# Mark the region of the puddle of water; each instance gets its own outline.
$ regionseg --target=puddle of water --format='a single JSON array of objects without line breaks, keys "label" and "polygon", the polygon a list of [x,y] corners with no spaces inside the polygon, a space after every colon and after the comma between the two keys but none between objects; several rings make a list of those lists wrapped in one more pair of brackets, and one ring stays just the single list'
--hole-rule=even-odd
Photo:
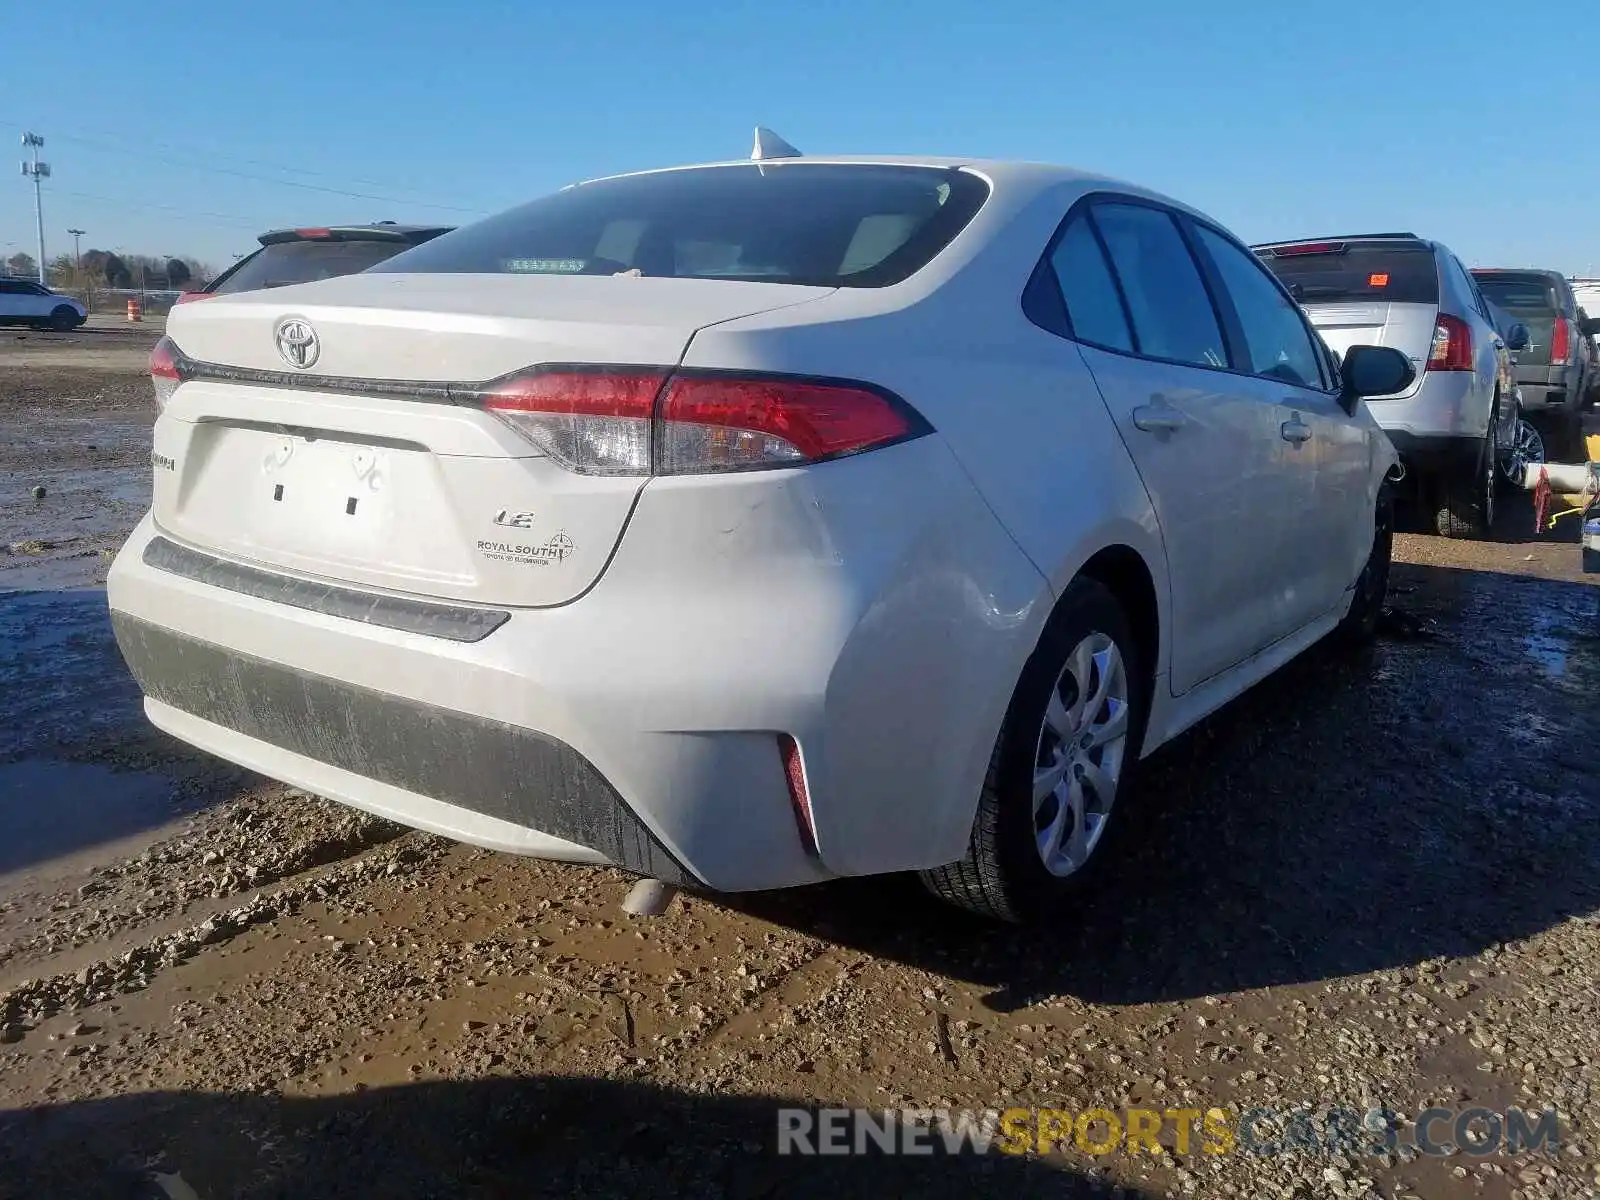
[{"label": "puddle of water", "polygon": [[136,833],[164,825],[175,817],[172,782],[163,776],[134,772],[117,772],[99,765],[32,759],[0,765],[0,883],[10,874],[57,860],[102,843],[124,839]]},{"label": "puddle of water", "polygon": [[[103,590],[97,589],[0,593],[0,755],[49,756],[48,746],[61,743],[89,744],[119,729],[143,728],[141,697],[114,644]],[[0,588],[16,573],[0,573]]]},{"label": "puddle of water", "polygon": [[1600,619],[1588,617],[1573,605],[1563,604],[1551,607],[1534,609],[1530,614],[1530,628],[1523,638],[1523,651],[1544,673],[1550,680],[1580,690],[1593,686],[1600,675]]}]

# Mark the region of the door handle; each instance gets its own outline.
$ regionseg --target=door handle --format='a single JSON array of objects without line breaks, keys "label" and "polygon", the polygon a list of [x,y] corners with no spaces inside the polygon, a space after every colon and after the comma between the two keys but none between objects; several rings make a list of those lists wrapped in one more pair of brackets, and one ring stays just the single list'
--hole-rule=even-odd
[{"label": "door handle", "polygon": [[1294,444],[1300,444],[1309,440],[1313,434],[1311,428],[1296,416],[1280,424],[1280,431],[1283,439]]},{"label": "door handle", "polygon": [[1181,411],[1166,404],[1139,406],[1132,411],[1132,421],[1136,428],[1149,432],[1172,432],[1180,429],[1187,424],[1188,419]]}]

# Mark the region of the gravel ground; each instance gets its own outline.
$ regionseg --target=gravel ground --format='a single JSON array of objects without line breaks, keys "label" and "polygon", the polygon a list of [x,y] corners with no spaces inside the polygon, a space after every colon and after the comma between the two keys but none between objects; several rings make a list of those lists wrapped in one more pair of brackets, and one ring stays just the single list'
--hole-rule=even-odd
[{"label": "gravel ground", "polygon": [[[1030,934],[984,926],[942,908],[902,878],[734,898],[680,897],[658,918],[624,916],[622,874],[500,857],[402,829],[210,761],[147,729],[110,640],[97,581],[144,502],[149,403],[137,366],[158,330],[0,339],[0,837],[0,1197],[665,1196],[947,1195],[1578,1198],[1597,1195],[1600,1062],[1600,739],[1600,590],[1582,581],[1570,541],[1529,535],[1526,503],[1508,512],[1498,541],[1464,545],[1404,535],[1397,546],[1395,615],[1378,647],[1354,659],[1313,652],[1145,764],[1127,853],[1103,890],[1059,928]],[[1146,1153],[809,1158],[777,1156],[778,1108],[1218,1108],[1391,1109],[1401,1121],[1396,1153],[1203,1154]],[[1418,1156],[1411,1123],[1428,1106],[1557,1109],[1564,1143],[1551,1154]]]}]

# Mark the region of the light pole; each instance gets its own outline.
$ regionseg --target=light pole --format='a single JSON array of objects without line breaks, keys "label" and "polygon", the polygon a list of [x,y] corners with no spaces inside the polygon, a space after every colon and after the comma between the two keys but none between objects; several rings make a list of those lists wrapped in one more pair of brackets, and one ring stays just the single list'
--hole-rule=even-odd
[{"label": "light pole", "polygon": [[45,143],[41,136],[31,132],[24,132],[20,143],[32,151],[32,161],[22,160],[21,167],[22,174],[32,178],[35,190],[38,249],[38,279],[41,285],[46,285],[44,224],[42,209],[42,198],[41,179],[51,175],[50,164],[39,161],[39,150]]},{"label": "light pole", "polygon": [[74,238],[74,264],[75,270],[81,275],[81,258],[80,239],[86,232],[85,230],[73,228],[66,231]]}]

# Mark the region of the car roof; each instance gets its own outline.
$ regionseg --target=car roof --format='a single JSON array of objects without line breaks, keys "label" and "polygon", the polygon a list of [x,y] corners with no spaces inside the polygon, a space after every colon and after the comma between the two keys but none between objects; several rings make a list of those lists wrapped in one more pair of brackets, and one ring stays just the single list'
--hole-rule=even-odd
[{"label": "car roof", "polygon": [[591,178],[567,185],[566,190],[609,180],[675,172],[733,167],[758,167],[767,171],[810,165],[836,166],[841,165],[919,167],[972,172],[987,181],[996,193],[1007,193],[1013,201],[1024,204],[1044,194],[1059,192],[1086,194],[1102,190],[1146,198],[1208,224],[1221,225],[1214,217],[1174,197],[1129,180],[1065,165],[1029,160],[938,155],[808,155],[760,160],[734,159],[641,170]]},{"label": "car roof", "polygon": [[728,167],[759,167],[764,170],[810,165],[876,165],[969,170],[985,176],[997,184],[1026,181],[1037,184],[1064,183],[1106,183],[1139,191],[1146,189],[1122,180],[1068,166],[1036,161],[951,156],[883,155],[808,155],[765,160],[737,159],[678,165],[625,172],[586,179],[568,186],[581,186],[613,179],[681,171]]},{"label": "car roof", "polygon": [[1439,243],[1410,232],[1386,232],[1379,233],[1326,235],[1313,237],[1303,237],[1276,241],[1253,243],[1251,248],[1257,250],[1299,246],[1317,243],[1371,243],[1381,244],[1387,242],[1418,245],[1437,250]]},{"label": "car roof", "polygon": [[1558,271],[1547,269],[1527,268],[1473,267],[1470,272],[1475,275],[1496,275],[1529,277],[1547,279],[1565,280],[1565,276]]}]

